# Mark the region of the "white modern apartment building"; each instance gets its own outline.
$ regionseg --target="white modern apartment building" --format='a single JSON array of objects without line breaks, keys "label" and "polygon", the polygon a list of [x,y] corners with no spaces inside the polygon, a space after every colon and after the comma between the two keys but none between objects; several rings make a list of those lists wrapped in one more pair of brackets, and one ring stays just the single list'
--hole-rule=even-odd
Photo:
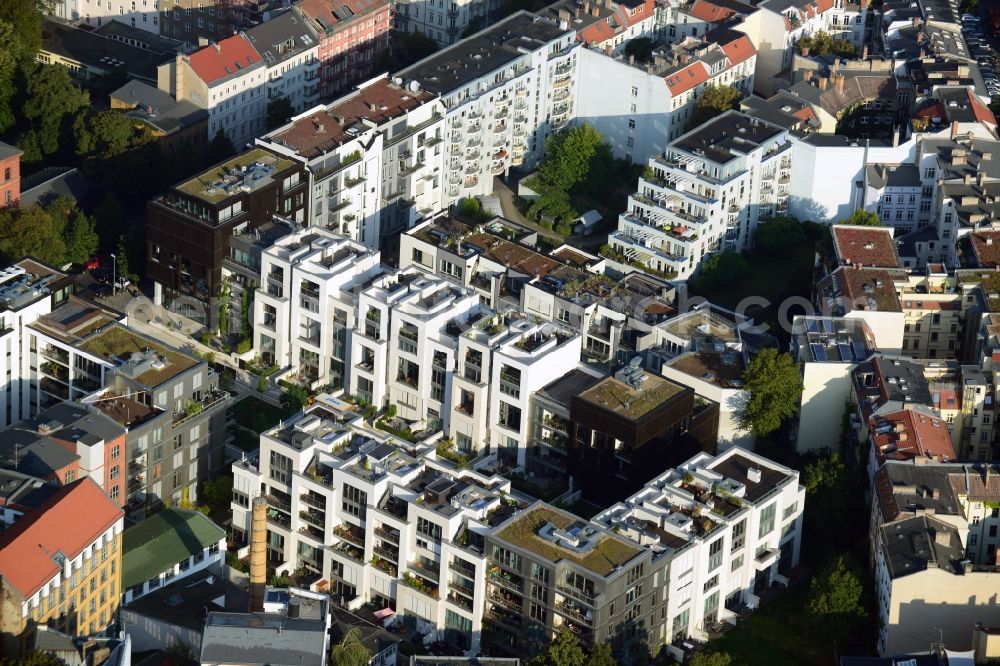
[{"label": "white modern apartment building", "polygon": [[447,430],[447,409],[455,360],[455,340],[445,329],[452,320],[460,320],[478,312],[480,308],[478,297],[471,290],[457,286],[452,282],[411,269],[405,269],[377,278],[358,295],[357,326],[352,337],[352,366],[350,393],[363,402],[377,406],[395,405],[399,418],[422,424],[413,430]]},{"label": "white modern apartment building", "polygon": [[667,563],[661,583],[667,601],[666,622],[649,640],[670,643],[677,638],[704,637],[710,626],[722,621],[734,622],[737,609],[757,607],[760,593],[775,583],[788,584],[784,573],[798,564],[805,493],[798,480],[798,472],[736,446],[714,457],[703,452],[677,468],[658,475],[625,502],[619,503],[597,515],[594,520],[653,551],[653,569]]},{"label": "white modern apartment building", "polygon": [[451,464],[437,460],[433,445],[416,446],[362,428],[351,414],[345,422],[336,400],[322,394],[309,410],[262,434],[259,456],[234,464],[233,526],[236,539],[246,544],[249,532],[251,499],[262,494],[268,503],[268,562],[278,570],[310,569],[331,582],[331,590],[341,594],[353,610],[370,601],[380,606],[392,606],[408,625],[424,633],[439,631],[461,649],[478,653],[482,614],[485,610],[485,576],[482,535],[494,521],[513,513],[510,482],[500,477],[484,475],[470,470],[455,470]]},{"label": "white modern apartment building", "polygon": [[187,100],[209,112],[208,133],[210,138],[222,130],[237,148],[251,142],[264,131],[267,101],[265,93],[268,73],[268,66],[261,55],[243,32],[200,48],[189,55],[179,53],[175,60],[157,67],[158,88],[170,93],[178,100]]},{"label": "white modern apartment building", "polygon": [[651,176],[640,178],[637,192],[630,196],[627,211],[619,217],[619,229],[608,236],[614,261],[650,269],[685,280],[695,274],[703,258],[720,251],[739,251],[751,245],[758,222],[787,212],[789,183],[792,164],[788,130],[735,111],[730,111],[671,142],[665,155],[650,160]]},{"label": "white modern apartment building", "polygon": [[[322,395],[310,409],[262,435],[259,455],[234,464],[233,525],[236,539],[245,544],[249,529],[251,499],[261,495],[267,503],[268,561],[278,571],[307,568],[331,581],[331,590],[343,595],[352,609],[368,602],[393,607],[407,625],[423,633],[432,632],[470,655],[487,648],[517,655],[532,649],[526,642],[511,641],[511,628],[537,629],[540,640],[558,630],[571,629],[587,644],[611,640],[628,613],[667,606],[645,624],[646,614],[639,615],[652,645],[689,637],[704,638],[709,627],[758,602],[757,592],[787,581],[782,573],[798,563],[804,494],[796,472],[736,447],[716,457],[703,454],[657,477],[626,503],[618,503],[590,522],[512,491],[507,479],[461,468],[438,458],[432,444],[409,444],[364,429],[341,401]],[[534,612],[526,613],[532,584],[536,586]],[[619,663],[632,663],[634,656],[621,655]]]},{"label": "white modern apartment building", "polygon": [[379,77],[360,86],[352,93],[325,107],[316,108],[295,117],[286,125],[257,140],[258,144],[306,165],[310,173],[310,226],[322,226],[374,249],[381,248],[390,236],[412,225],[420,216],[435,212],[446,206],[444,162],[444,108],[436,98],[416,85],[401,87],[401,82]]},{"label": "white modern apartment building", "polygon": [[422,89],[439,96],[446,109],[445,156],[446,187],[442,208],[462,198],[491,193],[494,176],[504,174],[515,165],[529,170],[542,158],[545,137],[552,131],[565,127],[575,114],[577,92],[575,83],[582,46],[575,40],[575,30],[555,21],[521,11],[407,68],[396,75],[408,88],[414,81]]},{"label": "white modern apartment building", "polygon": [[52,14],[75,25],[83,25],[93,28],[100,27],[112,20],[156,35],[160,33],[158,18],[157,0],[57,0],[50,9]]},{"label": "white modern apartment building", "polygon": [[307,228],[281,238],[261,254],[261,285],[256,291],[253,308],[254,348],[266,363],[291,369],[294,380],[311,386],[330,385],[335,391],[347,386],[351,355],[351,331],[355,328],[356,312],[355,292],[363,284],[381,272],[379,254],[358,243],[320,228]]},{"label": "white modern apartment building", "polygon": [[691,114],[700,95],[709,86],[731,86],[740,90],[744,97],[752,93],[757,50],[745,34],[732,30],[711,32],[712,42],[689,36],[682,41],[655,54],[652,65],[636,65],[621,57],[614,57],[593,49],[581,49],[575,122],[593,125],[611,145],[617,158],[644,164],[651,158],[664,153],[669,142],[685,133],[691,124]]},{"label": "white modern apartment building", "polygon": [[281,98],[288,99],[294,112],[298,113],[313,106],[319,101],[320,91],[319,61],[318,56],[320,38],[311,25],[294,9],[288,9],[245,31],[246,38],[263,58],[266,69],[266,98],[268,103]]},{"label": "white modern apartment building", "polygon": [[37,397],[34,393],[32,380],[39,362],[37,358],[38,348],[32,345],[32,337],[25,334],[25,327],[50,312],[68,299],[72,291],[72,280],[59,270],[31,259],[24,259],[0,271],[0,344],[5,353],[0,354],[0,426],[5,428],[35,414],[38,410]]}]

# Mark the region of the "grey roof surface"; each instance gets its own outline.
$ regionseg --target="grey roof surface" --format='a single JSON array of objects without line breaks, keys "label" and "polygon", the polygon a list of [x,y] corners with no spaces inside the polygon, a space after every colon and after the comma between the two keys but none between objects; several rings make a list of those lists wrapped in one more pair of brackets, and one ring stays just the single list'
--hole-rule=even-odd
[{"label": "grey roof surface", "polygon": [[17,155],[23,154],[23,151],[15,147],[1,141],[0,142],[0,159],[5,159]]},{"label": "grey roof surface", "polygon": [[897,251],[900,257],[917,257],[917,243],[925,243],[937,240],[937,232],[934,226],[928,226],[896,238]]},{"label": "grey roof surface", "polygon": [[894,579],[935,567],[958,574],[961,570],[960,562],[965,558],[965,551],[956,528],[934,518],[925,515],[910,518],[886,525],[881,527],[882,541],[881,548],[888,567],[890,576]]},{"label": "grey roof surface", "polygon": [[[736,454],[728,457],[720,463],[710,465],[709,469],[723,475],[724,477],[738,481],[746,486],[745,500],[754,502],[760,499],[791,477],[791,475],[781,470],[761,466],[742,455]],[[761,477],[759,482],[753,482],[749,480],[747,473],[750,468],[760,469]]]},{"label": "grey roof surface", "polygon": [[724,165],[735,159],[740,154],[746,154],[757,148],[763,143],[776,137],[783,131],[781,127],[764,122],[745,114],[734,111],[730,111],[703,124],[696,129],[678,138],[670,146],[692,154],[696,151],[703,151],[699,155],[716,164]]},{"label": "grey roof surface", "polygon": [[[884,465],[886,479],[891,485],[891,498],[880,498],[881,502],[891,501],[896,507],[883,506],[883,513],[892,519],[893,509],[900,511],[932,510],[937,515],[960,515],[959,501],[950,482],[950,474],[963,473],[965,466],[956,464],[916,465],[909,461],[898,461],[888,460]],[[936,490],[939,497],[933,497]]]},{"label": "grey roof surface", "polygon": [[51,167],[42,170],[21,181],[21,187],[20,206],[25,207],[36,203],[43,206],[62,196],[68,197],[78,202],[88,194],[91,188],[90,183],[78,169],[66,167]]},{"label": "grey roof surface", "polygon": [[561,28],[557,22],[539,17],[526,11],[520,11],[470,37],[464,39],[397,73],[404,79],[418,81],[424,89],[437,94],[444,95],[461,88],[474,80],[484,77],[525,56],[523,49],[533,51],[571,31]]},{"label": "grey roof surface", "polygon": [[147,122],[168,134],[206,120],[208,116],[208,111],[200,108],[188,101],[177,101],[168,93],[141,81],[131,80],[120,88],[111,93],[111,97],[134,107],[124,112],[131,117]]},{"label": "grey roof surface", "polygon": [[45,478],[78,460],[79,456],[47,437],[26,431],[13,428],[0,432],[0,466],[40,478]]},{"label": "grey roof surface", "polygon": [[885,187],[919,187],[921,183],[919,169],[914,165],[893,165],[871,164],[867,166],[868,181],[871,186],[878,189]]},{"label": "grey roof surface", "polygon": [[124,609],[169,624],[184,627],[201,632],[205,625],[206,611],[241,611],[247,608],[248,594],[243,588],[212,571],[206,569],[191,576],[179,579],[171,584],[162,587],[128,604]]},{"label": "grey roof surface", "polygon": [[132,76],[151,81],[157,81],[157,67],[175,57],[175,53],[168,53],[140,48],[100,34],[66,25],[49,20],[43,22],[42,35],[42,50],[106,71],[122,69]]},{"label": "grey roof surface", "polygon": [[16,471],[0,468],[0,498],[5,506],[24,509],[36,508],[40,505],[59,488],[58,484],[43,481],[31,475]]},{"label": "grey roof surface", "polygon": [[214,612],[209,614],[203,634],[201,663],[249,664],[275,666],[295,666],[318,665],[323,663],[326,632],[325,623],[321,621],[295,619],[272,613],[234,613]]},{"label": "grey roof surface", "polygon": [[602,380],[600,376],[596,377],[592,374],[579,369],[574,369],[540,389],[538,393],[556,403],[569,408],[572,397],[580,394]]},{"label": "grey roof surface", "polygon": [[274,15],[268,20],[249,29],[244,34],[264,60],[265,64],[269,67],[294,57],[318,44],[319,37],[307,21],[291,8]]}]

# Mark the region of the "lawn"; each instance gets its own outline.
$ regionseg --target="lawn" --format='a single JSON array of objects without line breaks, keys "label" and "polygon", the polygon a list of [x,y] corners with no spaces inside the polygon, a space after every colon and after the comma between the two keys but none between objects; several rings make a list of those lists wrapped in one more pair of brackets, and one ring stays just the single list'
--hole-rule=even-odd
[{"label": "lawn", "polygon": [[232,405],[230,409],[233,413],[237,423],[244,427],[259,433],[276,425],[282,420],[288,418],[297,411],[271,405],[253,396],[248,396]]}]

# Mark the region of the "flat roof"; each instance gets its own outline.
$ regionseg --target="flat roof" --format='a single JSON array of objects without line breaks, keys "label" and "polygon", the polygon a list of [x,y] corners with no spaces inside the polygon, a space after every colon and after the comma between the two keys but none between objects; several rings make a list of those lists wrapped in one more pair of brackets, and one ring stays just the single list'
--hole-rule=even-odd
[{"label": "flat roof", "polygon": [[84,341],[78,346],[84,351],[122,364],[130,361],[133,354],[153,351],[165,364],[161,367],[154,366],[132,378],[152,387],[157,386],[186,370],[197,365],[200,361],[175,350],[159,344],[119,324],[116,324]]},{"label": "flat roof", "polygon": [[[791,474],[783,470],[761,464],[741,454],[737,453],[709,463],[707,468],[724,476],[742,483],[746,489],[744,497],[747,501],[756,502],[787,480],[792,478]],[[748,476],[748,471],[755,468],[761,472],[759,481],[751,481]]]},{"label": "flat roof", "polygon": [[762,144],[780,135],[784,130],[780,127],[737,111],[730,111],[717,117],[676,139],[670,146],[691,154],[696,154],[715,164],[725,165],[740,155],[746,154],[756,149]]},{"label": "flat roof", "polygon": [[604,408],[633,420],[639,419],[685,390],[685,387],[660,376],[645,372],[645,380],[640,388],[634,388],[613,377],[607,377],[580,394],[581,399]]},{"label": "flat roof", "polygon": [[690,376],[723,388],[739,390],[743,388],[743,375],[745,368],[743,353],[738,351],[698,351],[684,354],[671,361],[666,365]]},{"label": "flat roof", "polygon": [[275,174],[279,174],[294,166],[294,162],[276,155],[262,148],[253,148],[175,186],[174,189],[210,203],[218,203],[243,191],[251,191],[271,182]]},{"label": "flat roof", "polygon": [[[596,529],[595,525],[576,516],[559,510],[539,502],[533,507],[505,522],[496,533],[497,537],[554,563],[564,560],[574,563],[605,578],[645,550],[609,533]],[[593,533],[581,538],[594,539],[592,547],[583,554],[565,547],[539,534],[548,524],[560,530],[567,530],[579,525],[582,530],[593,530]]]},{"label": "flat roof", "polygon": [[110,72],[123,67],[131,75],[150,81],[157,81],[157,66],[174,59],[175,51],[159,51],[141,48],[127,44],[120,40],[104,36],[97,32],[74,27],[46,19],[41,26],[42,50],[85,65]]},{"label": "flat roof", "polygon": [[561,28],[557,22],[522,10],[493,25],[438,52],[398,73],[403,79],[418,81],[423,88],[435,94],[446,95],[511,64],[524,57],[526,52],[532,52],[573,31],[568,28]]}]

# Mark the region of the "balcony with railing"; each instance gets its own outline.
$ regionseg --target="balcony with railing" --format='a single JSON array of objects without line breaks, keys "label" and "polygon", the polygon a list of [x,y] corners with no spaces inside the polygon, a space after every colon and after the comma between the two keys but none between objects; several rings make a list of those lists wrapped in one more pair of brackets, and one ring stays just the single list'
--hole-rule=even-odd
[{"label": "balcony with railing", "polygon": [[434,568],[434,563],[430,563],[419,560],[415,560],[407,563],[407,567],[414,573],[436,584],[440,581],[440,576],[439,569]]},{"label": "balcony with railing", "polygon": [[379,538],[397,545],[399,544],[400,535],[398,531],[391,528],[387,528],[383,526],[378,526],[373,531],[375,536],[379,537]]},{"label": "balcony with railing", "polygon": [[330,551],[359,563],[364,563],[364,550],[344,541],[342,541],[335,546],[330,547]]},{"label": "balcony with railing", "polygon": [[365,546],[365,538],[364,531],[352,525],[346,524],[341,524],[333,529],[333,535],[342,541],[356,546],[362,550]]}]

